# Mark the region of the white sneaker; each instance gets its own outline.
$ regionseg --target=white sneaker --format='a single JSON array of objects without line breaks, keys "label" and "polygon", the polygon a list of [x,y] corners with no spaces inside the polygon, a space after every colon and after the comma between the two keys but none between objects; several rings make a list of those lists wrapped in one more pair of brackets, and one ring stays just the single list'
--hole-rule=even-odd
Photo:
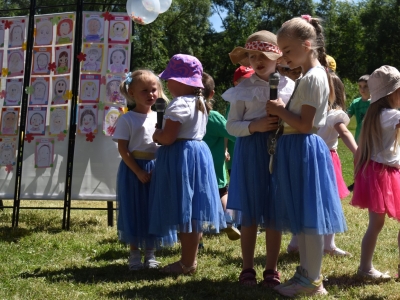
[{"label": "white sneaker", "polygon": [[153,256],[146,258],[145,259],[144,264],[143,262],[143,267],[147,269],[157,269],[161,263],[162,262],[156,261],[156,259],[154,255]]},{"label": "white sneaker", "polygon": [[388,280],[392,277],[388,274],[388,272],[383,273],[373,268],[367,272],[361,270],[361,268],[358,268],[357,275],[367,279],[378,280]]},{"label": "white sneaker", "polygon": [[141,261],[141,256],[135,255],[131,253],[128,260],[129,270],[131,271],[135,271],[143,269],[143,263]]}]

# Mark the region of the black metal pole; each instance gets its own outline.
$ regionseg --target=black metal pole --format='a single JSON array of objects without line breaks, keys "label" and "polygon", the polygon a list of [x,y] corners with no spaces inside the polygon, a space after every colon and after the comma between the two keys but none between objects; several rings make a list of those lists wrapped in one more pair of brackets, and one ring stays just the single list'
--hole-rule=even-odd
[{"label": "black metal pole", "polygon": [[72,92],[73,94],[71,104],[70,125],[69,129],[68,152],[66,176],[64,204],[63,221],[62,228],[68,230],[69,230],[70,226],[71,192],[72,186],[73,167],[75,144],[76,130],[76,119],[78,106],[77,99],[79,91],[80,71],[80,62],[77,56],[81,51],[82,47],[82,38],[83,0],[77,0],[76,5],[75,37],[74,52],[74,63],[72,87]]},{"label": "black metal pole", "polygon": [[19,213],[20,203],[21,181],[23,159],[24,141],[26,122],[26,117],[28,105],[28,95],[25,90],[29,85],[30,79],[30,75],[32,60],[33,45],[34,33],[34,18],[35,12],[36,0],[31,0],[30,5],[30,10],[28,22],[27,37],[26,56],[25,63],[23,89],[23,93],[21,109],[19,132],[18,137],[17,159],[16,168],[16,178],[14,195],[14,199],[12,221],[12,227],[18,227]]}]

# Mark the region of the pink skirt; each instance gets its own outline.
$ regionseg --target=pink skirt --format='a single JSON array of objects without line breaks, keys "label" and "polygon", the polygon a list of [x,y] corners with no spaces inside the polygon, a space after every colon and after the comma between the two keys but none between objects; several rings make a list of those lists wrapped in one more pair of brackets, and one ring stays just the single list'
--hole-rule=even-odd
[{"label": "pink skirt", "polygon": [[342,171],[340,159],[336,151],[334,150],[330,150],[331,155],[335,172],[337,185],[340,199],[343,199],[347,197],[350,193],[350,192],[347,188],[346,182],[345,184],[342,174]]},{"label": "pink skirt", "polygon": [[396,219],[400,221],[400,170],[394,167],[392,167],[370,160],[368,165],[364,172],[360,171],[356,176],[354,185],[353,196],[350,204],[362,208],[367,208],[371,211],[377,213],[387,213],[389,217]]}]

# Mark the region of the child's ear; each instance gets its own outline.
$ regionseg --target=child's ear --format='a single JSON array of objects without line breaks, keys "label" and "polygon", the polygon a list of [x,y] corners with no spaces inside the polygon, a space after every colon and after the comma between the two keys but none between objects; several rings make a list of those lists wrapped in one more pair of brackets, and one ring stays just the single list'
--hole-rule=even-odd
[{"label": "child's ear", "polygon": [[312,49],[311,48],[311,42],[309,40],[305,40],[307,41],[304,41],[303,46],[308,50]]}]

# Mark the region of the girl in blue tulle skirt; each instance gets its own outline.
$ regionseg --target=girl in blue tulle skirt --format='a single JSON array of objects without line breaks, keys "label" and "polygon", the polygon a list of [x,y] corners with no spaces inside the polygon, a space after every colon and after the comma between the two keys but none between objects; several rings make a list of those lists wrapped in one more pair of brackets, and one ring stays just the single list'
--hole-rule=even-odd
[{"label": "girl in blue tulle skirt", "polygon": [[181,274],[191,274],[196,271],[197,264],[196,260],[199,241],[203,231],[209,228],[215,228],[216,233],[226,226],[223,210],[220,199],[211,153],[207,145],[202,139],[205,133],[209,109],[209,105],[201,94],[202,82],[202,65],[198,59],[189,55],[178,54],[172,57],[166,69],[160,74],[161,78],[168,81],[168,89],[174,98],[165,110],[163,129],[156,130],[153,136],[153,140],[162,145],[157,152],[157,164],[153,172],[150,193],[151,208],[150,213],[151,222],[150,227],[150,233],[163,236],[172,230],[178,230],[182,248],[181,260],[171,264],[161,270],[166,273]]}]

